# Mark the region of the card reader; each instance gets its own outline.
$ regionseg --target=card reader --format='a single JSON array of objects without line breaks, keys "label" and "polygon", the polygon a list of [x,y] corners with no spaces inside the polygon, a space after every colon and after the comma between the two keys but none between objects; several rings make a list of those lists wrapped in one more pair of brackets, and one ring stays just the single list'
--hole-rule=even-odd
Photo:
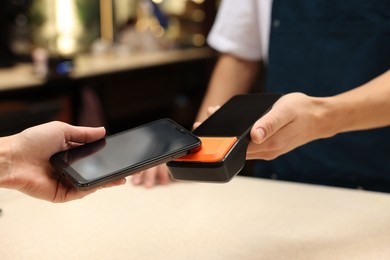
[{"label": "card reader", "polygon": [[215,182],[228,182],[241,171],[245,164],[247,147],[250,141],[250,132],[253,125],[257,120],[268,112],[276,101],[283,95],[279,94],[249,94],[245,95],[237,95],[228,100],[224,105],[208,118],[197,128],[192,132],[202,140],[202,147],[196,152],[167,163],[171,177],[176,180]]}]

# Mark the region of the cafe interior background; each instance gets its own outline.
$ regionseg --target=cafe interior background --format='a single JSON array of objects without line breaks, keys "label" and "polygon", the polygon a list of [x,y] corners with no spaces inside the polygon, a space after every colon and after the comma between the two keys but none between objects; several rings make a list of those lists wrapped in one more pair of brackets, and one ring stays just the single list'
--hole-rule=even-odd
[{"label": "cafe interior background", "polygon": [[214,0],[35,0],[9,0],[0,2],[0,108],[0,136],[8,135],[22,130],[30,126],[53,120],[60,120],[74,124],[91,126],[104,125],[110,135],[163,117],[169,117],[186,127],[191,127],[204,92],[217,55],[207,46],[206,38],[215,17],[219,1]]}]

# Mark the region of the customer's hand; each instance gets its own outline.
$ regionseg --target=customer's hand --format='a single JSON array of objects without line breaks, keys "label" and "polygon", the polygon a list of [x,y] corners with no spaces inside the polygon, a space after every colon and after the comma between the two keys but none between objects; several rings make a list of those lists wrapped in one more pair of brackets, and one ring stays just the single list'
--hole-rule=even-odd
[{"label": "customer's hand", "polygon": [[[53,202],[64,202],[81,198],[96,191],[97,189],[86,191],[79,191],[64,182],[60,181],[60,176],[51,166],[49,160],[52,155],[56,153],[67,149],[103,138],[105,134],[105,128],[76,127],[62,122],[51,122],[29,128],[17,134],[10,136],[1,138],[0,143],[2,153],[1,156],[0,181],[0,187],[15,189],[33,197]],[[119,185],[125,183],[125,179],[121,179],[104,187]]]},{"label": "customer's hand", "polygon": [[321,98],[311,97],[301,93],[292,93],[284,96],[279,99],[268,113],[255,122],[251,130],[251,142],[248,147],[247,154],[247,159],[260,159],[271,160],[300,146],[316,139],[328,137],[332,135],[330,130],[332,127],[332,122],[327,121],[324,116],[327,112],[325,98]]}]

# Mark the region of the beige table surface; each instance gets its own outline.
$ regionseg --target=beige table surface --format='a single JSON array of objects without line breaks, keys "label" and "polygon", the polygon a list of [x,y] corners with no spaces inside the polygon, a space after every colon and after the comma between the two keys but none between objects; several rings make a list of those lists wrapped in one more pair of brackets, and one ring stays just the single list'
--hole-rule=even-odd
[{"label": "beige table surface", "polygon": [[128,185],[102,190],[81,200],[63,204],[54,204],[30,198],[15,191],[0,189],[0,206],[3,212],[0,218],[0,259],[219,259],[390,259],[390,195],[363,191],[331,188],[257,179],[246,177],[237,177],[227,184],[178,183],[149,189]]}]

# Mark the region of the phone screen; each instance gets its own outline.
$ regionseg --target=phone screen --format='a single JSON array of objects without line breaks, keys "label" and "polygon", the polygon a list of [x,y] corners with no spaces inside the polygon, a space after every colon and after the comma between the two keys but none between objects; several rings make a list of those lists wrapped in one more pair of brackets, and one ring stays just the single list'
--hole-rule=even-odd
[{"label": "phone screen", "polygon": [[52,164],[61,170],[63,175],[77,184],[78,188],[85,186],[89,187],[102,185],[101,181],[106,182],[126,176],[185,155],[191,150],[200,146],[200,140],[190,132],[173,121],[168,119],[161,119],[105,138],[99,141],[81,146],[59,153],[52,157]]},{"label": "phone screen", "polygon": [[251,94],[249,95],[238,95],[231,98],[219,109],[208,118],[198,127],[193,132],[195,135],[200,136],[226,137],[241,136],[245,133],[250,130],[251,127],[257,120],[271,109],[273,104],[283,95],[279,94]]}]

